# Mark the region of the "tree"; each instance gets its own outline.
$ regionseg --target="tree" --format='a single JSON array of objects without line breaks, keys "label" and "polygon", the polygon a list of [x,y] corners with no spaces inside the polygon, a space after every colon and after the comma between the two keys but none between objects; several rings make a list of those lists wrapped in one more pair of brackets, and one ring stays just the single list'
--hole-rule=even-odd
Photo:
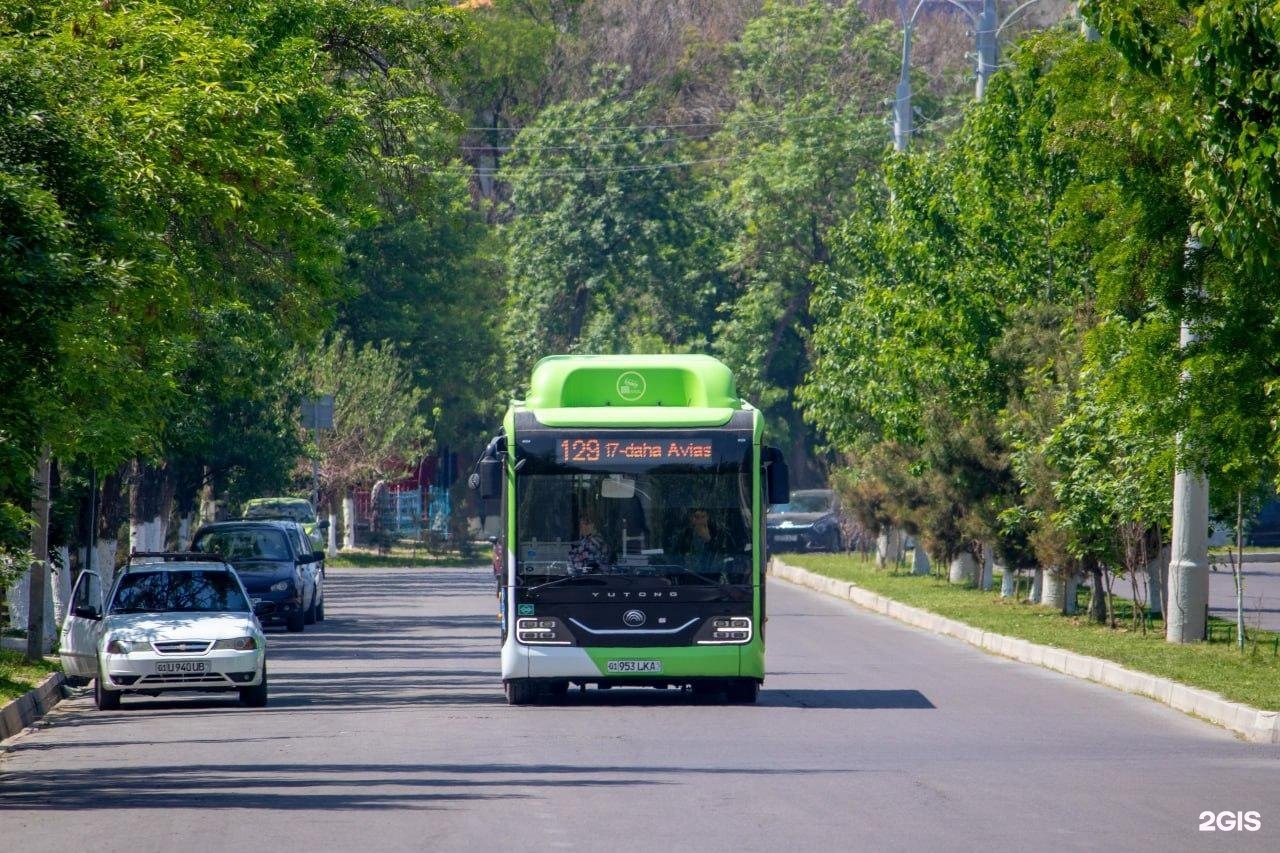
[{"label": "tree", "polygon": [[512,220],[506,231],[510,303],[505,335],[511,355],[511,376],[524,377],[537,357],[558,352],[617,352],[705,347],[720,282],[707,258],[715,246],[713,213],[705,206],[692,161],[697,158],[670,129],[644,127],[653,99],[647,92],[630,99],[619,98],[620,83],[601,81],[599,95],[547,108],[519,136],[504,168],[512,183]]},{"label": "tree", "polygon": [[801,419],[793,394],[811,368],[808,339],[812,321],[810,301],[817,275],[831,263],[832,231],[852,211],[857,175],[877,166],[886,143],[882,102],[897,75],[898,56],[888,24],[872,26],[856,4],[766,2],[761,15],[750,22],[733,52],[737,106],[728,116],[715,150],[727,160],[717,206],[728,212],[730,240],[726,241],[722,265],[734,286],[716,329],[715,347],[735,371],[744,393],[765,411],[774,440],[790,449],[791,468],[801,480],[812,472],[815,439]]}]

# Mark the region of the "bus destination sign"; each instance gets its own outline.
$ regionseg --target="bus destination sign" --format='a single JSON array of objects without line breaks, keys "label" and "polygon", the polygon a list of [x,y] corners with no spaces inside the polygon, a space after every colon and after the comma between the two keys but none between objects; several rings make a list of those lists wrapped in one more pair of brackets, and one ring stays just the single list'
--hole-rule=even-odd
[{"label": "bus destination sign", "polygon": [[557,442],[557,462],[571,464],[609,464],[687,462],[710,462],[713,458],[713,443],[711,439],[672,438],[668,439],[583,436],[570,439],[562,439]]}]

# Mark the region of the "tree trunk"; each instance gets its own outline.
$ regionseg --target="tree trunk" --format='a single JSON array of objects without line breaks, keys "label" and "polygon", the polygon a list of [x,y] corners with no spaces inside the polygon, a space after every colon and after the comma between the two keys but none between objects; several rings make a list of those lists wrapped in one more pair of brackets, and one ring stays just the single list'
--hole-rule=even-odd
[{"label": "tree trunk", "polygon": [[1006,566],[1002,571],[1001,598],[1013,598],[1016,594],[1016,582],[1017,574],[1015,570]]},{"label": "tree trunk", "polygon": [[49,448],[44,448],[37,469],[33,499],[33,508],[36,522],[31,531],[31,550],[33,558],[28,576],[27,641],[26,655],[28,660],[36,661],[44,655],[46,647],[46,606],[52,602],[49,593],[48,549],[50,506],[51,459]]},{"label": "tree trunk", "polygon": [[1165,579],[1167,575],[1171,553],[1169,545],[1161,545],[1155,557],[1146,564],[1147,590],[1147,609],[1151,616],[1160,617],[1164,614]]},{"label": "tree trunk", "polygon": [[331,509],[327,516],[329,526],[327,532],[327,556],[336,556],[338,552],[337,537],[337,531],[338,517]]},{"label": "tree trunk", "polygon": [[131,478],[129,516],[130,524],[130,552],[163,551],[166,547],[168,515],[172,506],[174,485],[165,467],[156,467],[136,460]]},{"label": "tree trunk", "polygon": [[115,573],[120,529],[127,519],[127,502],[125,498],[128,465],[123,465],[105,478],[102,486],[95,543],[94,569],[100,576],[104,590],[109,589]]},{"label": "tree trunk", "polygon": [[1107,620],[1107,613],[1106,592],[1101,565],[1095,560],[1091,560],[1087,567],[1093,588],[1089,608],[1089,621],[1099,624],[1105,624]]},{"label": "tree trunk", "polygon": [[930,575],[931,570],[930,559],[918,537],[913,551],[912,574],[920,576]]},{"label": "tree trunk", "polygon": [[348,489],[342,500],[342,509],[344,533],[342,545],[342,549],[349,549],[355,546],[356,521],[355,516],[355,503],[353,494]]},{"label": "tree trunk", "polygon": [[1078,590],[1081,580],[1081,575],[1075,571],[1067,575],[1064,596],[1064,613],[1071,615],[1078,613]]},{"label": "tree trunk", "polygon": [[1065,613],[1067,573],[1056,567],[1050,567],[1043,570],[1043,578],[1039,603],[1044,606]]},{"label": "tree trunk", "polygon": [[53,630],[49,633],[55,638],[60,631],[68,611],[72,584],[71,577],[70,550],[68,546],[60,546],[57,551],[59,557],[52,571],[52,610],[46,607],[46,613],[52,616],[53,622]]},{"label": "tree trunk", "polygon": [[990,591],[993,585],[994,563],[994,551],[993,546],[989,543],[984,543],[983,548],[983,555],[982,573],[980,583],[980,588],[984,591]]},{"label": "tree trunk", "polygon": [[949,578],[951,584],[960,584],[975,585],[978,580],[979,563],[972,552],[965,550],[954,556],[951,560],[949,566]]},{"label": "tree trunk", "polygon": [[901,529],[894,527],[885,527],[880,530],[877,540],[877,555],[876,562],[877,568],[883,568],[887,565],[895,568],[902,558],[903,535]]}]

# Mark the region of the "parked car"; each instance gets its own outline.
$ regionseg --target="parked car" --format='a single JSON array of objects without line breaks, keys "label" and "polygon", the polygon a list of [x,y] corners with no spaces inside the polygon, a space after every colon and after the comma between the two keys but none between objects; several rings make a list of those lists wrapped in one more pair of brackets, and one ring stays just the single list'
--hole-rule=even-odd
[{"label": "parked car", "polygon": [[318,520],[317,515],[310,501],[301,498],[285,497],[250,498],[243,507],[243,517],[247,519],[260,520],[288,520],[300,523],[313,543],[312,551],[324,552],[326,545],[325,538],[329,525],[328,520]]},{"label": "parked car", "polygon": [[294,534],[296,523],[283,521],[251,521],[244,520],[207,524],[197,530],[190,548],[194,552],[216,555],[234,566],[250,596],[261,621],[265,623],[282,622],[290,632],[303,631],[305,625],[315,621],[317,599],[316,566],[324,555],[304,549],[308,543]]},{"label": "parked car", "polygon": [[[304,621],[308,624],[324,621],[324,559],[314,559],[305,565],[311,576],[311,583],[314,588],[313,598],[314,606],[305,611]],[[279,523],[285,526],[290,532],[294,539],[293,543],[300,553],[305,553],[307,548],[312,546],[311,540],[301,523],[283,521]],[[314,556],[323,557],[322,552],[313,552]]]},{"label": "parked car", "polygon": [[1271,547],[1280,546],[1280,499],[1273,498],[1262,504],[1257,516],[1246,526],[1245,545],[1257,547]]},{"label": "parked car", "polygon": [[257,708],[267,705],[266,641],[244,586],[231,566],[207,555],[158,553],[134,555],[119,573],[104,606],[100,576],[93,572],[82,572],[73,590],[70,611],[60,637],[60,655],[65,674],[73,677],[93,680],[98,710],[118,709],[126,692],[156,695],[171,691],[237,691],[242,704]]},{"label": "parked car", "polygon": [[773,551],[841,551],[843,546],[837,500],[833,491],[825,489],[795,490],[791,492],[789,503],[771,506],[766,517],[766,536],[769,549]]}]

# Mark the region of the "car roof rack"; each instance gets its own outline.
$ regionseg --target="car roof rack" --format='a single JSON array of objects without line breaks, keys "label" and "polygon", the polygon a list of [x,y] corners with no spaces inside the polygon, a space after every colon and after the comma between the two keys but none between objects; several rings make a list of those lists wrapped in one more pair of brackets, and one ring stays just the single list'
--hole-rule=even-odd
[{"label": "car roof rack", "polygon": [[129,556],[127,566],[133,563],[136,558],[145,558],[158,559],[164,562],[180,562],[184,561],[220,563],[230,565],[222,555],[215,552],[167,551],[132,551]]}]

